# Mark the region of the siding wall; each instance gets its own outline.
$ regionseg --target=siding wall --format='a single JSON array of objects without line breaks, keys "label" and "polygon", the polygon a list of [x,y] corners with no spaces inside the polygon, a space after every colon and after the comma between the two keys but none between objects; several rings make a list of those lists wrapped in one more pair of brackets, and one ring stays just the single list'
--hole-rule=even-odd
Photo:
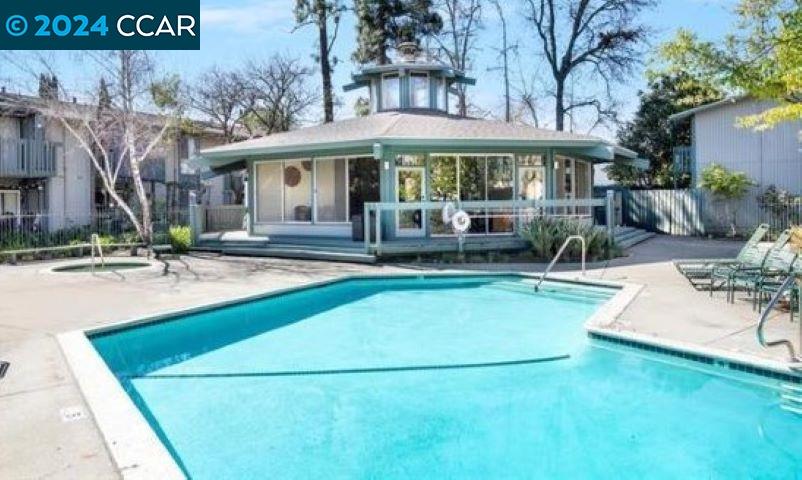
[{"label": "siding wall", "polygon": [[726,105],[696,114],[694,120],[694,138],[697,172],[701,172],[704,168],[713,163],[718,163],[732,170],[743,171],[758,183],[754,191],[761,192],[771,184],[797,194],[802,194],[802,158],[800,136],[802,129],[802,122],[787,122],[763,133],[737,127],[737,119],[744,116],[759,113],[772,106],[771,102],[748,100],[743,100],[732,104]]},{"label": "siding wall", "polygon": [[92,210],[92,167],[88,156],[73,137],[65,131],[63,127],[54,121],[48,121],[45,127],[46,139],[50,141],[61,143],[62,147],[58,149],[56,161],[56,176],[47,180],[47,187],[49,211],[51,215],[51,228],[61,228],[85,224],[89,221]]}]

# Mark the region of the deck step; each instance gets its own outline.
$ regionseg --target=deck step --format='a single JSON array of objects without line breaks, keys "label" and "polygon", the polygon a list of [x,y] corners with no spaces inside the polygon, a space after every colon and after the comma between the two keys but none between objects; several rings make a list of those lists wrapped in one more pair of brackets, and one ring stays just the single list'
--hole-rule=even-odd
[{"label": "deck step", "polygon": [[327,250],[326,251],[309,249],[279,248],[272,246],[265,248],[234,248],[226,246],[219,251],[225,255],[233,255],[278,258],[283,258],[330,261],[351,263],[376,264],[376,256],[362,253]]},{"label": "deck step", "polygon": [[618,246],[623,249],[627,249],[633,246],[649,239],[655,236],[654,233],[630,227],[619,235],[616,231],[615,241]]}]

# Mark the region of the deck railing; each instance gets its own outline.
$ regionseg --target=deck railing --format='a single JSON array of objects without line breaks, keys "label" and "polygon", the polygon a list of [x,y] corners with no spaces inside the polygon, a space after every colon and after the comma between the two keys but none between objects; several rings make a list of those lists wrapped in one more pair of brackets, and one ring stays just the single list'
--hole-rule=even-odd
[{"label": "deck railing", "polygon": [[[443,221],[442,211],[447,204],[453,203],[456,209],[465,210],[471,218],[471,227],[465,234],[469,236],[494,235],[516,235],[527,222],[539,217],[560,217],[592,222],[594,208],[605,208],[605,217],[610,218],[611,198],[542,200],[482,201],[428,202],[403,203],[389,202],[364,203],[364,251],[381,255],[383,233],[386,222],[395,222],[396,237],[414,236],[421,237],[454,237],[456,242],[458,237],[451,224]],[[610,220],[607,224],[608,229],[612,229],[614,223]]]},{"label": "deck railing", "polygon": [[56,176],[56,164],[57,150],[60,144],[41,140],[10,138],[0,138],[0,177],[29,178],[40,178]]}]

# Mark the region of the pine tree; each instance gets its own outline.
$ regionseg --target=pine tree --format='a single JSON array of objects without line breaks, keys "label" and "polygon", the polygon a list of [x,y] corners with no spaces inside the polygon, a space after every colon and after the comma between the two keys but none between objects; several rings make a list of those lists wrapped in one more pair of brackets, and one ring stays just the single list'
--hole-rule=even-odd
[{"label": "pine tree", "polygon": [[318,53],[314,56],[319,63],[322,81],[324,116],[324,122],[328,123],[334,121],[334,99],[332,81],[333,65],[337,63],[337,58],[331,54],[337,35],[342,13],[345,9],[339,0],[296,0],[294,11],[296,19],[296,28],[314,24],[318,30]]},{"label": "pine tree", "polygon": [[442,19],[433,6],[432,0],[355,0],[354,8],[357,20],[357,48],[353,55],[353,59],[358,63],[363,64],[370,63],[385,64],[389,62],[388,50],[401,42],[418,41],[425,37],[438,33],[442,28]]}]

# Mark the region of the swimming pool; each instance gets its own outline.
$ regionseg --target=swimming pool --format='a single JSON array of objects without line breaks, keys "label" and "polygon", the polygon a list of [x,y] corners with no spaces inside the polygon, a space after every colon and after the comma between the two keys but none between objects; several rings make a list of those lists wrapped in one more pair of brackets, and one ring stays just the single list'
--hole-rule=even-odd
[{"label": "swimming pool", "polygon": [[529,279],[516,276],[421,277],[354,279],[91,336],[91,342],[185,473],[194,478],[631,478],[802,478],[802,418],[778,407],[781,382],[589,339],[582,324],[616,293],[614,289],[555,282],[536,294]]}]

